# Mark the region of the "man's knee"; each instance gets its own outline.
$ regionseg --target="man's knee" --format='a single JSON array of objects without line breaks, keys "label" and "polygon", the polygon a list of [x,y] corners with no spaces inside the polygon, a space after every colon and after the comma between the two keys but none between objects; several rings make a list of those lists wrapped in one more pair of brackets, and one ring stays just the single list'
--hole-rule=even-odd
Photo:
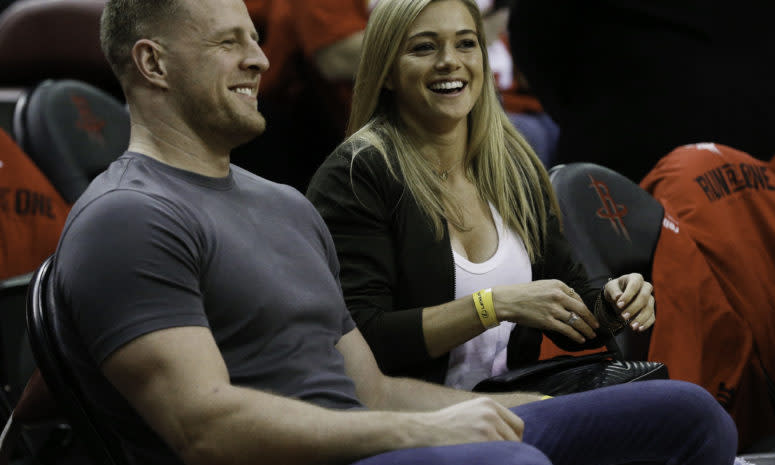
[{"label": "man's knee", "polygon": [[694,419],[707,419],[709,420],[728,417],[724,410],[708,391],[701,387],[692,383],[681,381],[659,381],[661,389],[656,395],[665,408],[676,411],[688,416],[687,420]]},{"label": "man's knee", "polygon": [[[704,443],[703,447],[718,448],[718,454],[728,454],[736,449],[737,443],[737,432],[735,424],[731,417],[708,391],[698,385],[681,381],[668,381],[663,383],[660,398],[661,408],[671,413],[674,422],[681,418],[680,423],[688,426],[690,430],[696,433],[703,432],[697,436]],[[705,441],[704,438],[714,438],[714,441]]]}]

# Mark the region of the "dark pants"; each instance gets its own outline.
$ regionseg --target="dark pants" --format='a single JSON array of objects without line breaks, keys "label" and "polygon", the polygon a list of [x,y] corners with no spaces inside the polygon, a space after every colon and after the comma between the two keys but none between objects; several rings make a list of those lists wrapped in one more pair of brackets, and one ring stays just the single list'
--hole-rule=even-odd
[{"label": "dark pants", "polygon": [[523,442],[494,442],[400,450],[382,454],[359,461],[356,465],[584,465],[645,464],[686,465],[732,465],[737,447],[737,433],[732,419],[705,390],[693,384],[677,381],[646,381],[606,388],[527,404],[511,409],[526,422]]}]

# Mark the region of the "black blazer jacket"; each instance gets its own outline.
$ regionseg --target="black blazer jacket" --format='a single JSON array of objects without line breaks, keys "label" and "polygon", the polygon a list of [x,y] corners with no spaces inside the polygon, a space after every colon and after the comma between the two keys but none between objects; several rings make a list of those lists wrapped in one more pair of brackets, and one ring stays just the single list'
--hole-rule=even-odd
[{"label": "black blazer jacket", "polygon": [[[448,354],[432,359],[426,348],[422,325],[422,308],[452,301],[455,297],[455,277],[453,256],[446,224],[444,236],[440,241],[435,238],[431,222],[420,209],[409,191],[402,183],[398,166],[393,166],[398,179],[391,174],[383,157],[373,147],[363,150],[353,159],[351,151],[345,143],[326,159],[311,181],[307,194],[326,222],[334,240],[341,266],[340,278],[346,303],[355,321],[371,348],[381,369],[388,375],[409,376],[443,384],[448,366]],[[570,247],[560,230],[559,220],[552,214],[548,225],[549,231],[541,259],[532,265],[533,279],[559,279],[575,289],[581,296],[590,310],[602,305],[601,290],[590,287],[583,267],[572,258]],[[507,355],[509,368],[537,361],[543,334],[538,330],[517,325],[510,336]],[[602,346],[605,341],[604,336],[579,344],[558,333],[547,332],[548,336],[564,350],[578,350]]]}]

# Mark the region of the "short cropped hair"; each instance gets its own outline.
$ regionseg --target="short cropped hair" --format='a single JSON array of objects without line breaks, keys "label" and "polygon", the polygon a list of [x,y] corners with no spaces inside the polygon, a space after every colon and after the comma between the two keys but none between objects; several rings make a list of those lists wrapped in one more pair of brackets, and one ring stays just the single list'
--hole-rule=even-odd
[{"label": "short cropped hair", "polygon": [[132,64],[131,51],[134,45],[139,39],[148,38],[155,34],[159,33],[162,25],[167,24],[180,12],[180,2],[176,0],[108,0],[102,12],[100,30],[100,38],[102,50],[113,71],[122,83],[128,67]]}]

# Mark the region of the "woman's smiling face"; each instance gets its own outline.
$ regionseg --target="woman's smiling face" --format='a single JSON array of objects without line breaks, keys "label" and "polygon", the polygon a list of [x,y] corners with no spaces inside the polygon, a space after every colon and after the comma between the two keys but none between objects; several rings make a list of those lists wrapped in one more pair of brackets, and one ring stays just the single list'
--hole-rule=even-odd
[{"label": "woman's smiling face", "polygon": [[431,3],[423,10],[409,28],[396,61],[386,83],[386,87],[394,93],[396,105],[403,120],[412,126],[431,127],[445,127],[465,121],[481,94],[483,81],[483,56],[480,45],[476,23],[465,5],[457,0],[444,0]]}]

